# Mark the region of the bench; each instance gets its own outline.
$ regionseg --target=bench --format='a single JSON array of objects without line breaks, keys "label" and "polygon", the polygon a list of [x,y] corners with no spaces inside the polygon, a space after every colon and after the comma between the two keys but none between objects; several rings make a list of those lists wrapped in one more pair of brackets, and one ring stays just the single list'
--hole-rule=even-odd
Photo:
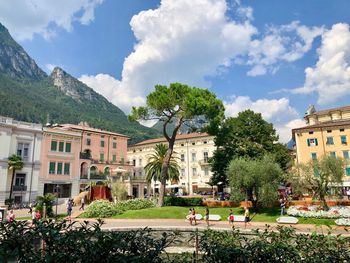
[{"label": "bench", "polygon": [[[243,215],[234,215],[234,222],[245,222],[245,216]],[[229,217],[227,217],[228,222],[229,221]]]},{"label": "bench", "polygon": [[350,224],[350,218],[340,218],[336,220],[335,221],[336,225],[345,226],[349,226]]},{"label": "bench", "polygon": [[[200,214],[195,214],[196,221],[197,220],[202,220],[203,218],[204,217]],[[186,218],[188,221],[190,219],[190,215],[187,215]]]},{"label": "bench", "polygon": [[209,214],[209,221],[220,221],[221,220],[221,216],[219,215],[213,214]]},{"label": "bench", "polygon": [[289,216],[282,216],[276,219],[277,223],[282,224],[297,224],[298,222],[298,218]]}]

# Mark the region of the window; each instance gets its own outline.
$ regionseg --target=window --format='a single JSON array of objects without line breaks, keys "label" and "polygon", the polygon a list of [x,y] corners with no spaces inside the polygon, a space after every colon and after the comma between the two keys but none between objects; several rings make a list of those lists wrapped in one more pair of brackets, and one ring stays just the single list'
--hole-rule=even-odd
[{"label": "window", "polygon": [[23,161],[27,161],[29,157],[29,143],[18,143],[17,148],[17,155],[21,156],[21,157]]},{"label": "window", "polygon": [[331,157],[336,157],[336,152],[333,151],[329,153]]},{"label": "window", "polygon": [[100,142],[100,146],[103,147],[105,146],[105,144],[104,140],[101,140]]},{"label": "window", "polygon": [[71,143],[69,142],[66,143],[65,152],[70,153],[71,151]]},{"label": "window", "polygon": [[317,158],[317,153],[311,153],[312,159],[312,160],[316,160]]},{"label": "window", "polygon": [[309,131],[309,134],[313,134],[314,132],[313,131]]},{"label": "window", "polygon": [[57,163],[57,174],[62,174],[63,163],[59,163],[61,162]]},{"label": "window", "polygon": [[86,145],[90,146],[91,144],[91,140],[92,139],[88,138],[86,140]]},{"label": "window", "polygon": [[209,159],[208,154],[208,152],[204,152],[203,154],[204,162],[207,163],[208,163]]},{"label": "window", "polygon": [[121,158],[120,163],[123,164],[124,164],[124,158]]},{"label": "window", "polygon": [[91,136],[91,133],[87,133],[87,136]]},{"label": "window", "polygon": [[100,153],[100,162],[104,162],[104,153]]},{"label": "window", "polygon": [[25,180],[26,174],[16,174],[14,185],[17,186],[24,186],[25,184]]},{"label": "window", "polygon": [[343,128],[339,130],[341,131],[339,132],[344,132],[344,128]]},{"label": "window", "polygon": [[184,145],[182,142],[181,146],[183,147]]},{"label": "window", "polygon": [[209,168],[206,167],[204,170],[204,175],[207,176],[209,175]]},{"label": "window", "polygon": [[195,142],[192,142],[192,145],[195,145]]},{"label": "window", "polygon": [[197,176],[197,172],[196,168],[192,168],[192,176]]},{"label": "window", "polygon": [[316,138],[309,138],[311,139],[307,139],[307,142],[308,146],[317,146],[318,144],[318,142]]},{"label": "window", "polygon": [[332,133],[332,130],[327,130],[327,133]]},{"label": "window", "polygon": [[136,166],[136,160],[134,158],[133,162],[133,166]]},{"label": "window", "polygon": [[113,137],[113,140],[116,140],[116,137]]},{"label": "window", "polygon": [[341,144],[346,145],[347,143],[347,139],[346,135],[342,135],[341,138]]},{"label": "window", "polygon": [[203,144],[207,144],[207,143],[206,139],[204,142],[203,140]]},{"label": "window", "polygon": [[346,175],[346,176],[350,176],[350,167],[346,167],[345,171]]},{"label": "window", "polygon": [[101,138],[105,138],[105,136],[103,135],[101,135]]},{"label": "window", "polygon": [[57,141],[51,141],[51,151],[57,151]]},{"label": "window", "polygon": [[192,153],[192,160],[193,162],[196,161],[196,153]]},{"label": "window", "polygon": [[54,162],[50,162],[49,165],[49,174],[55,174],[56,167],[56,163]]},{"label": "window", "polygon": [[182,153],[180,158],[181,162],[185,162],[185,155],[183,154]]},{"label": "window", "polygon": [[70,163],[65,163],[64,166],[64,173],[65,175],[69,175],[70,173]]},{"label": "window", "polygon": [[327,139],[326,144],[331,145],[335,144],[334,143],[333,137],[327,137]]},{"label": "window", "polygon": [[59,142],[58,151],[60,152],[64,152],[64,142],[59,141],[61,142]]},{"label": "window", "polygon": [[185,169],[181,169],[181,177],[185,177]]},{"label": "window", "polygon": [[116,155],[114,155],[116,154],[112,155],[112,161],[115,162],[116,162],[117,158],[116,160]]},{"label": "window", "polygon": [[345,150],[344,152],[343,150],[343,158],[345,159],[349,159],[349,151]]},{"label": "window", "polygon": [[139,166],[142,166],[142,159],[139,159]]},{"label": "window", "polygon": [[113,149],[116,149],[117,147],[117,143],[115,142],[114,141],[112,145]]}]

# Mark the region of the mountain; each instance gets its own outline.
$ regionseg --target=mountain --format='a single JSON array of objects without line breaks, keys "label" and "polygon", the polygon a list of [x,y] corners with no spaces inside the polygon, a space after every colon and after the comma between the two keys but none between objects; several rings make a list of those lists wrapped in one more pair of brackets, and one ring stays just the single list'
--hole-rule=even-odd
[{"label": "mountain", "polygon": [[77,124],[82,121],[88,122],[91,127],[103,129],[124,134],[130,137],[129,143],[134,143],[142,140],[161,136],[157,130],[145,127],[137,123],[130,123],[123,111],[89,87],[60,68],[56,67],[49,76],[45,73],[25,51],[19,44],[14,41],[5,27],[0,24],[0,115],[12,117],[19,120],[33,122],[46,123],[48,120],[55,123],[68,123]]}]

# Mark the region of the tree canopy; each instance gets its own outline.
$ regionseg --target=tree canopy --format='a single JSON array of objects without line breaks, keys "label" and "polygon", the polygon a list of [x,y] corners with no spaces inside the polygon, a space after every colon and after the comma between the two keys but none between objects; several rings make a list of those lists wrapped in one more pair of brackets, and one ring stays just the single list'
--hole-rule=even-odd
[{"label": "tree canopy", "polygon": [[[156,85],[155,90],[147,96],[146,106],[132,108],[132,112],[129,116],[129,121],[144,120],[157,120],[163,123],[163,135],[166,139],[168,143],[168,149],[163,161],[160,179],[160,192],[159,205],[163,207],[164,201],[164,196],[166,180],[173,149],[177,134],[181,126],[191,122],[193,118],[201,117],[207,124],[203,130],[215,134],[224,116],[224,107],[221,101],[217,99],[215,94],[206,89],[198,88],[179,83],[173,83],[168,86],[162,85]],[[170,133],[167,128],[167,126],[175,123],[175,127]]]},{"label": "tree canopy", "polygon": [[266,154],[270,153],[276,162],[280,165],[282,169],[286,170],[291,159],[288,153],[286,146],[277,142],[278,136],[272,124],[264,120],[260,113],[256,113],[250,110],[245,110],[247,111],[240,112],[237,117],[231,117],[224,120],[221,125],[220,128],[214,131],[216,149],[211,160],[213,173],[212,182],[215,185],[221,182],[224,186],[228,184],[226,173],[228,165],[232,159],[242,157],[244,158],[259,159],[263,158]]}]

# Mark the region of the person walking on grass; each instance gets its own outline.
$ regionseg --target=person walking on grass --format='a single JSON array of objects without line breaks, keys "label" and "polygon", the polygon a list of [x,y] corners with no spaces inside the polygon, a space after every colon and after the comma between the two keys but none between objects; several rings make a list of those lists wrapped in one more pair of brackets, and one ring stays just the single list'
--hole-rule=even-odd
[{"label": "person walking on grass", "polygon": [[81,205],[79,209],[79,210],[83,210],[84,212],[85,200],[83,196],[81,200]]},{"label": "person walking on grass", "polygon": [[232,209],[230,209],[229,218],[229,225],[233,227],[234,225],[233,226],[234,220],[234,215]]},{"label": "person walking on grass", "polygon": [[205,212],[205,220],[207,224],[208,227],[209,225],[209,211],[208,207],[206,207]]},{"label": "person walking on grass", "polygon": [[247,224],[251,225],[250,222],[250,215],[249,208],[247,207],[245,207],[245,211],[244,215],[245,219],[245,229],[247,225]]}]

